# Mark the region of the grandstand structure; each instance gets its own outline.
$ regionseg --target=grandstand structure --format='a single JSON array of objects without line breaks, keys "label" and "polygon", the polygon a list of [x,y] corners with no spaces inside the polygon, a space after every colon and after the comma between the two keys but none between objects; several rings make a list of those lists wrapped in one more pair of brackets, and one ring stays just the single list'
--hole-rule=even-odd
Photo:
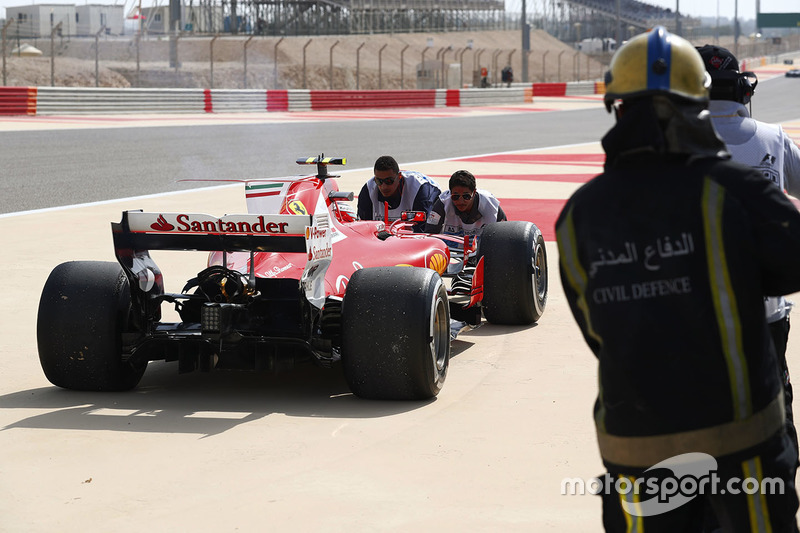
[{"label": "grandstand structure", "polygon": [[[292,35],[327,35],[491,30],[506,29],[516,24],[508,19],[503,0],[182,0],[169,0],[142,10],[145,20],[145,31],[158,34],[160,28],[171,29],[173,21],[181,31],[279,36]],[[177,15],[181,20],[175,21]]]},{"label": "grandstand structure", "polygon": [[[226,33],[274,36],[438,32],[520,29],[521,14],[507,11],[504,0],[158,0],[154,6],[143,10],[144,30],[150,33],[170,33],[175,31],[206,34]],[[565,41],[579,41],[583,38],[600,38],[617,37],[620,26],[624,29],[623,38],[658,24],[662,24],[673,30],[686,18],[678,17],[671,11],[638,0],[527,0],[527,20],[533,27],[543,29]],[[128,18],[137,18],[138,12],[134,9]],[[618,17],[617,1],[620,5]]]},{"label": "grandstand structure", "polygon": [[547,31],[561,40],[569,42],[577,42],[586,39],[613,37],[621,41],[658,25],[664,26],[671,31],[682,35],[700,25],[700,21],[643,1],[631,0],[569,0],[561,1],[549,0],[545,4],[545,11],[536,15],[535,25]]}]

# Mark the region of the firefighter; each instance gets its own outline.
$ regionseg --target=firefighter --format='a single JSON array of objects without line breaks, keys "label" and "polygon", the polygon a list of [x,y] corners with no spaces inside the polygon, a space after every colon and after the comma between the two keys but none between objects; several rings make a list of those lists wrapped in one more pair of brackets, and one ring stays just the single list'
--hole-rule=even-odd
[{"label": "firefighter", "polygon": [[[764,295],[781,295],[800,290],[800,214],[781,191],[751,168],[733,162],[707,116],[710,80],[698,51],[687,41],[659,27],[630,39],[614,56],[606,76],[605,106],[616,115],[616,124],[601,141],[606,154],[604,172],[573,193],[556,221],[562,282],[571,311],[599,365],[599,392],[594,411],[599,450],[608,472],[601,488],[605,531],[702,531],[705,507],[709,505],[723,531],[795,531],[798,502],[795,486],[795,452],[785,429],[784,395],[762,301]],[[779,491],[749,490],[769,480],[779,481]],[[670,490],[677,481],[681,491]]]}]

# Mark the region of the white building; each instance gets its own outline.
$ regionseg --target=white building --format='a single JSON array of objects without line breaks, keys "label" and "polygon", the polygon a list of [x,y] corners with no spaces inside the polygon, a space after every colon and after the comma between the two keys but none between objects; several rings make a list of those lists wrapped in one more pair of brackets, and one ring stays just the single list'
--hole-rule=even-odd
[{"label": "white building", "polygon": [[105,33],[115,35],[124,35],[124,19],[123,6],[105,5],[94,4],[77,6],[69,4],[31,4],[22,6],[6,7],[6,19],[15,19],[7,29],[7,37],[36,38],[46,38],[50,36],[52,29],[61,23],[60,29],[56,32],[58,36],[93,36],[105,25]]},{"label": "white building", "polygon": [[[181,16],[179,31],[183,33],[213,33],[224,31],[224,23],[222,7],[218,6],[201,7],[180,5]],[[146,33],[155,34],[168,34],[171,29],[170,10],[169,5],[149,7],[142,8],[142,15],[144,16],[143,29]],[[137,9],[131,12],[131,17],[134,13]]]},{"label": "white building", "polygon": [[90,36],[95,35],[105,26],[104,33],[111,35],[122,35],[125,33],[124,28],[124,7],[121,5],[111,5],[90,4],[86,5],[79,5],[75,7],[76,35],[83,36]]}]

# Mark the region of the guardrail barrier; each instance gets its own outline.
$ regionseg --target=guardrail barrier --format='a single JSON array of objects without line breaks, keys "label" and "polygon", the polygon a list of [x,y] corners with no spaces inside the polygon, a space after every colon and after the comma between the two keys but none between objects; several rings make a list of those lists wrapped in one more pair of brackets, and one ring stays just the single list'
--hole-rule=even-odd
[{"label": "guardrail barrier", "polygon": [[505,88],[409,90],[281,90],[187,89],[41,87],[0,87],[0,114],[11,115],[137,114],[141,113],[215,113],[262,112],[421,107],[457,107],[503,105],[533,102],[535,96],[563,96],[593,94],[603,85],[595,82],[570,82],[566,83],[541,83]]}]

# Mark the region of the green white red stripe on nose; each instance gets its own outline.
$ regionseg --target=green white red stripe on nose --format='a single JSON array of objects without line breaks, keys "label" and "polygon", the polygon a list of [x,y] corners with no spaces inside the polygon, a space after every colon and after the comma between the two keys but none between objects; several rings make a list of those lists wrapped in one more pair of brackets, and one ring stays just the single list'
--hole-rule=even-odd
[{"label": "green white red stripe on nose", "polygon": [[284,184],[280,181],[275,183],[266,183],[252,184],[248,183],[245,188],[247,198],[254,198],[259,197],[279,195]]}]

